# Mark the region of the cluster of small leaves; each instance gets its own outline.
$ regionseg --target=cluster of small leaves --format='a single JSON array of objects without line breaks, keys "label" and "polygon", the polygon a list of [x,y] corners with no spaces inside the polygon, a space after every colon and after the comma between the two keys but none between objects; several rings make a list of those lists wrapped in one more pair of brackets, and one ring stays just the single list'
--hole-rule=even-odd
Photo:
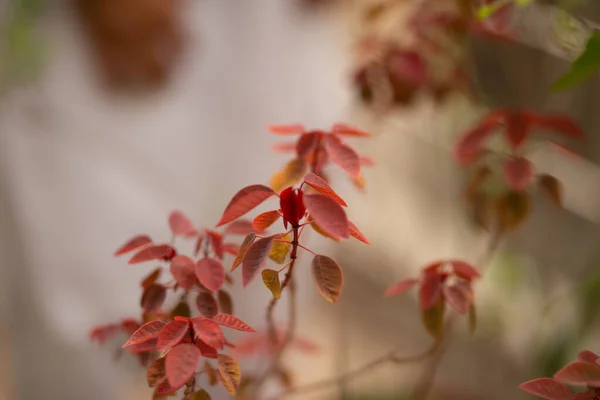
[{"label": "cluster of small leaves", "polygon": [[[239,245],[227,239],[232,236],[240,236],[255,232],[250,221],[239,220],[227,226],[222,233],[208,229],[197,229],[189,218],[179,211],[172,211],[168,220],[172,235],[171,243],[154,242],[148,235],[137,235],[121,246],[114,254],[118,256],[134,252],[128,263],[133,265],[151,262],[157,262],[166,264],[157,267],[141,281],[142,293],[140,303],[142,310],[141,320],[128,319],[121,322],[97,327],[90,333],[91,339],[103,344],[118,333],[125,333],[130,337],[122,347],[129,353],[137,355],[141,363],[148,368],[148,385],[155,389],[154,400],[176,392],[185,386],[184,399],[210,399],[208,393],[202,389],[196,390],[196,378],[205,373],[211,386],[219,382],[234,396],[241,381],[241,372],[236,360],[229,355],[220,353],[226,347],[235,348],[233,344],[227,341],[221,329],[222,326],[244,332],[255,332],[249,325],[232,315],[233,307],[231,296],[223,288],[225,283],[232,285],[233,281],[222,265],[226,253],[237,257]],[[195,241],[194,258],[179,253],[173,244],[177,238]],[[168,291],[174,292],[179,298],[174,306],[166,306]],[[161,283],[160,279],[167,266],[172,278],[169,282]],[[189,299],[192,295],[199,316],[193,317]],[[206,358],[201,371],[197,371],[202,358]],[[209,359],[216,360],[216,366],[211,365]]]},{"label": "cluster of small leaves", "polygon": [[441,260],[429,264],[423,267],[420,278],[412,278],[403,280],[391,286],[385,294],[389,297],[403,293],[415,286],[419,285],[419,300],[423,324],[427,331],[433,336],[437,338],[441,337],[443,333],[445,312],[447,304],[460,314],[469,314],[469,324],[471,332],[475,331],[476,317],[474,292],[472,286],[472,281],[480,277],[476,269],[470,264],[461,260]]},{"label": "cluster of small leaves", "polygon": [[[503,230],[509,230],[515,228],[525,221],[531,208],[531,191],[537,187],[557,204],[561,204],[562,192],[562,184],[553,176],[537,173],[534,165],[528,157],[529,153],[537,143],[551,143],[572,154],[576,153],[553,141],[551,131],[569,139],[582,139],[584,135],[578,124],[569,117],[557,114],[541,115],[529,111],[495,110],[483,117],[479,123],[461,137],[455,148],[455,157],[461,165],[472,168],[473,174],[465,192],[467,198],[472,207],[477,223],[486,229],[493,228]],[[499,149],[492,150],[490,143],[499,137]]]},{"label": "cluster of small leaves", "polygon": [[[521,389],[529,393],[544,399],[551,400],[600,400],[600,373],[599,356],[591,351],[583,351],[579,353],[577,361],[571,362],[558,371],[553,378],[538,378],[524,383],[520,385]],[[575,393],[566,385],[585,386],[586,390],[582,392]]]}]

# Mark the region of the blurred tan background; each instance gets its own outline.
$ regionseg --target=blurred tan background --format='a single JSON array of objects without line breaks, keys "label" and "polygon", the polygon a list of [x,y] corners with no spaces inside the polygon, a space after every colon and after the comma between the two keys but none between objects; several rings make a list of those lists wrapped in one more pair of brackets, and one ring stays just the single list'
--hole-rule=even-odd
[{"label": "blurred tan background", "polygon": [[[421,351],[430,341],[421,326],[414,294],[386,300],[382,294],[389,284],[414,273],[429,260],[450,256],[477,260],[489,239],[470,224],[460,190],[467,176],[453,162],[449,148],[459,133],[470,125],[485,108],[457,95],[438,106],[421,97],[408,108],[377,118],[356,103],[349,82],[353,67],[350,49],[358,31],[354,20],[365,2],[340,0],[304,9],[296,0],[206,0],[168,3],[174,9],[157,11],[158,15],[179,14],[181,33],[181,53],[167,64],[165,48],[146,57],[160,72],[154,75],[153,68],[124,66],[126,55],[114,53],[108,66],[99,61],[92,41],[71,2],[50,2],[37,23],[46,56],[39,78],[22,83],[14,78],[5,81],[0,106],[0,289],[0,395],[7,399],[149,399],[143,372],[132,360],[113,361],[113,351],[88,342],[90,327],[138,314],[138,280],[149,271],[142,266],[132,267],[110,255],[123,240],[142,231],[160,239],[168,236],[166,217],[170,209],[182,209],[200,225],[213,226],[231,195],[243,185],[265,181],[287,158],[269,152],[274,139],[263,128],[270,123],[299,123],[322,128],[342,119],[374,133],[374,139],[355,143],[360,152],[375,158],[378,165],[366,171],[367,191],[360,195],[341,175],[333,174],[336,189],[349,201],[350,216],[374,244],[368,248],[355,242],[332,246],[313,236],[314,248],[333,252],[345,270],[345,289],[339,305],[326,304],[314,291],[307,268],[299,268],[300,333],[323,346],[320,356],[289,355],[300,385],[349,370],[400,345],[408,356]],[[473,40],[472,66],[489,106],[526,106],[540,111],[565,110],[582,123],[590,139],[580,147],[591,162],[573,166],[567,189],[567,210],[559,210],[539,197],[528,224],[504,243],[477,289],[480,318],[478,334],[469,338],[462,323],[439,373],[432,399],[525,399],[517,384],[546,372],[584,347],[597,347],[595,309],[594,286],[582,287],[579,282],[597,270],[599,233],[594,216],[600,180],[594,166],[598,160],[596,96],[597,79],[560,97],[548,93],[552,81],[569,67],[567,62],[527,47]],[[350,383],[347,395],[375,399],[401,399],[407,392],[422,366],[384,367]],[[256,327],[262,326],[268,293],[258,282],[235,292],[236,314]],[[108,90],[102,67],[115,70],[110,86],[135,76],[150,80],[151,89]],[[299,399],[339,399],[337,387]],[[118,31],[124,25],[113,26],[111,32],[135,43],[135,35]],[[215,399],[227,399],[223,392],[215,391]],[[142,7],[143,0],[131,0],[132,5]],[[565,161],[553,160],[548,168]]]}]

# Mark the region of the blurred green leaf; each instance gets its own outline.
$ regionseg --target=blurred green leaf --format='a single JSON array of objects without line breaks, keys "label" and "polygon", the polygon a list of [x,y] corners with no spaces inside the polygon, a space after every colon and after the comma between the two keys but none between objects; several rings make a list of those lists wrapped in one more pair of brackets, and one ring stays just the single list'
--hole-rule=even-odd
[{"label": "blurred green leaf", "polygon": [[586,80],[600,69],[600,31],[595,31],[588,40],[585,49],[582,53],[573,63],[569,72],[557,80],[552,87],[552,91],[556,92],[564,90],[579,84]]}]

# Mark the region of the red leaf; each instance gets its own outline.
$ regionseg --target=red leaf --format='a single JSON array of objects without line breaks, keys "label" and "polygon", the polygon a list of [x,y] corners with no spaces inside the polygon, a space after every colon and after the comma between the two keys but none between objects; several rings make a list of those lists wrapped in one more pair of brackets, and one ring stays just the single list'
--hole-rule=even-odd
[{"label": "red leaf", "polygon": [[600,366],[596,364],[582,361],[577,361],[569,364],[564,367],[555,374],[553,377],[568,384],[579,385],[584,385],[596,387],[600,387]]},{"label": "red leaf", "polygon": [[321,133],[319,132],[308,132],[310,133],[305,133],[301,135],[297,142],[296,147],[296,152],[299,158],[305,158],[314,151],[318,144]]},{"label": "red leaf", "polygon": [[517,150],[520,146],[524,144],[530,135],[531,131],[531,125],[536,119],[535,115],[528,112],[511,112],[507,114],[505,122],[506,126],[505,136],[509,145],[512,150]]},{"label": "red leaf", "polygon": [[97,341],[101,346],[121,331],[121,324],[109,324],[107,325],[99,326],[95,328],[91,331],[89,335],[91,341]]},{"label": "red leaf", "polygon": [[279,152],[286,152],[284,153],[291,152],[295,152],[297,146],[295,142],[288,142],[284,143],[278,143],[274,145],[272,147],[274,151]]},{"label": "red leaf", "polygon": [[118,256],[127,253],[152,242],[151,238],[147,235],[139,235],[134,237],[120,247],[114,254],[114,256]]},{"label": "red leaf", "polygon": [[595,364],[597,364],[598,360],[600,357],[596,354],[595,353],[588,350],[584,350],[586,351],[581,351],[578,355],[578,360],[581,361],[589,362]]},{"label": "red leaf", "polygon": [[332,133],[341,135],[345,136],[364,137],[369,137],[372,135],[366,132],[350,126],[343,123],[335,123],[332,128]]},{"label": "red leaf", "polygon": [[207,230],[207,234],[210,240],[210,245],[215,255],[218,259],[222,259],[224,255],[223,251],[223,239],[222,235],[217,232]]},{"label": "red leaf", "polygon": [[223,349],[225,340],[221,329],[219,325],[215,322],[210,319],[202,317],[192,318],[192,322],[195,334],[204,342],[208,345],[217,349]]},{"label": "red leaf", "polygon": [[508,186],[512,189],[520,191],[526,189],[532,182],[534,175],[534,168],[530,161],[522,157],[517,157],[506,160],[503,166],[503,173]]},{"label": "red leaf", "polygon": [[222,264],[219,260],[212,258],[202,258],[196,263],[195,272],[198,279],[205,287],[213,291],[218,291],[222,286],[225,280],[225,270]]},{"label": "red leaf", "polygon": [[326,181],[317,175],[311,172],[310,172],[305,175],[304,179],[304,183],[310,186],[320,193],[324,195],[328,196],[335,200],[339,205],[346,207],[347,203],[330,187]]},{"label": "red leaf", "polygon": [[139,322],[133,319],[124,319],[121,323],[121,328],[122,328],[124,332],[128,333],[128,336],[132,334],[141,326]]},{"label": "red leaf", "polygon": [[426,64],[422,56],[418,52],[410,50],[395,50],[388,55],[387,68],[391,71],[393,75],[417,84],[425,84],[428,80],[428,73]]},{"label": "red leaf", "polygon": [[246,323],[238,318],[228,314],[218,314],[211,319],[220,325],[233,329],[240,331],[249,332],[255,332],[255,330]]},{"label": "red leaf", "polygon": [[464,261],[454,260],[449,262],[452,265],[454,274],[455,274],[469,281],[476,278],[480,278],[480,275],[474,267],[468,263]]},{"label": "red leaf", "polygon": [[563,115],[555,114],[537,118],[537,122],[536,120],[538,126],[545,129],[559,132],[565,135],[565,136],[580,139],[584,138],[584,134],[579,124],[568,115]]},{"label": "red leaf", "polygon": [[141,306],[146,313],[148,313],[159,310],[166,298],[166,289],[164,286],[157,284],[152,284],[147,287],[144,291],[141,300]]},{"label": "red leaf", "polygon": [[230,269],[230,272],[233,272],[242,262],[244,258],[247,251],[254,242],[256,235],[255,233],[249,233],[244,239],[242,243],[239,248],[238,253]]},{"label": "red leaf", "polygon": [[218,306],[216,301],[212,293],[208,292],[200,292],[197,296],[196,300],[196,304],[199,311],[204,317],[209,318],[213,318],[218,312]]},{"label": "red leaf", "polygon": [[158,338],[154,338],[147,341],[130,346],[127,348],[127,352],[131,354],[138,354],[150,352],[155,350],[158,342]]},{"label": "red leaf", "polygon": [[267,258],[273,243],[273,236],[262,238],[254,242],[248,249],[245,254],[242,264],[242,279],[243,287],[246,287],[252,280]]},{"label": "red leaf", "polygon": [[319,194],[306,194],[303,199],[305,205],[311,216],[320,228],[330,235],[339,238],[349,238],[349,226],[346,214],[342,207],[333,199],[331,197]]},{"label": "red leaf", "polygon": [[238,244],[234,243],[226,243],[224,244],[223,245],[223,252],[231,255],[236,257],[239,252],[240,247]]},{"label": "red leaf", "polygon": [[442,291],[442,285],[441,278],[439,274],[425,274],[420,290],[420,296],[421,306],[424,310],[428,310],[436,305],[438,301]]},{"label": "red leaf", "polygon": [[253,209],[270,197],[278,194],[270,188],[264,185],[252,185],[244,188],[237,192],[236,194],[227,206],[221,219],[216,226],[220,226],[232,221],[240,217]]},{"label": "red leaf", "polygon": [[375,165],[375,161],[372,158],[364,156],[359,156],[361,166],[373,166]]},{"label": "red leaf", "polygon": [[161,395],[167,395],[172,394],[178,390],[180,388],[172,388],[169,383],[167,378],[158,385],[154,393],[153,400],[161,400],[160,394]]},{"label": "red leaf", "polygon": [[163,327],[159,334],[158,339],[156,350],[160,352],[167,350],[176,345],[183,339],[187,332],[189,327],[188,321],[180,320],[173,320]]},{"label": "red leaf", "polygon": [[192,376],[194,374],[201,356],[200,350],[192,344],[180,344],[167,353],[165,361],[165,369],[168,382],[172,388],[178,388],[184,385]]},{"label": "red leaf", "polygon": [[462,314],[467,314],[471,305],[473,301],[473,297],[472,290],[469,283],[465,281],[461,281],[454,284],[448,285],[443,285],[442,291],[447,302],[452,307],[458,312]]},{"label": "red leaf", "polygon": [[331,160],[339,166],[354,178],[358,178],[361,172],[360,165],[360,159],[357,153],[347,145],[343,144],[339,138],[333,135],[326,135],[324,139],[325,148]]},{"label": "red leaf", "polygon": [[467,165],[476,160],[483,154],[485,150],[483,147],[485,140],[489,138],[493,132],[498,126],[499,122],[505,117],[505,111],[499,111],[493,112],[484,117],[480,123],[462,136],[458,142],[455,151],[455,157],[460,165]]},{"label": "red leaf", "polygon": [[356,226],[356,225],[349,220],[348,219],[349,234],[353,237],[362,242],[366,244],[371,244],[368,240]]},{"label": "red leaf", "polygon": [[129,260],[128,264],[136,264],[145,262],[149,261],[160,260],[169,260],[176,255],[176,250],[172,246],[165,244],[161,245],[152,245],[145,248],[141,250],[137,253]]},{"label": "red leaf", "polygon": [[156,321],[151,321],[143,325],[138,329],[136,330],[122,347],[123,348],[127,347],[144,342],[157,337],[162,328],[165,326],[165,322],[158,320],[154,320]]},{"label": "red leaf", "polygon": [[141,288],[145,289],[152,284],[156,282],[159,278],[162,272],[162,267],[158,267],[154,270],[143,279],[141,283]]},{"label": "red leaf", "polygon": [[293,135],[302,133],[305,131],[305,127],[300,124],[292,124],[288,125],[270,125],[267,129],[271,132],[278,135]]},{"label": "red leaf", "polygon": [[524,383],[519,386],[519,388],[533,395],[549,400],[567,400],[571,399],[573,395],[567,386],[563,383],[555,379],[549,378],[538,378]]},{"label": "red leaf", "polygon": [[195,234],[196,230],[193,223],[185,214],[177,210],[173,210],[169,216],[168,220],[171,231],[174,236],[191,236]]},{"label": "red leaf", "polygon": [[202,246],[205,238],[205,235],[203,234],[199,234],[195,245],[194,256],[197,256],[200,252],[202,250]]},{"label": "red leaf", "polygon": [[420,282],[419,280],[414,278],[410,278],[399,282],[393,285],[385,292],[385,296],[389,297],[401,294],[405,292],[413,287]]},{"label": "red leaf", "polygon": [[251,221],[247,220],[237,220],[228,225],[225,231],[225,234],[236,235],[240,235],[244,236],[254,231]]},{"label": "red leaf", "polygon": [[195,267],[195,262],[190,258],[186,256],[182,255],[178,255],[172,259],[170,266],[170,270],[173,277],[181,287],[185,290],[190,290],[194,286],[196,282]]},{"label": "red leaf", "polygon": [[200,339],[196,339],[196,345],[201,352],[204,357],[213,359],[217,359],[218,355],[217,350],[214,348],[205,343],[201,340]]},{"label": "red leaf", "polygon": [[264,212],[256,216],[252,223],[253,228],[258,232],[261,232],[267,229],[281,217],[281,215],[278,210],[273,210],[271,211]]}]

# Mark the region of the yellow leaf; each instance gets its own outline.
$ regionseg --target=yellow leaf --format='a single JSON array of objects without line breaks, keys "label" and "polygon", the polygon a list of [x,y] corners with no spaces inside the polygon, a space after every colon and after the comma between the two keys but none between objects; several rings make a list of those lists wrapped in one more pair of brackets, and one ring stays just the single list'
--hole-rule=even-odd
[{"label": "yellow leaf", "polygon": [[365,179],[363,175],[362,174],[357,177],[353,178],[351,178],[353,183],[359,190],[363,191],[365,188]]},{"label": "yellow leaf", "polygon": [[209,385],[212,386],[216,384],[217,382],[218,377],[217,376],[217,372],[209,363],[205,361],[204,365],[204,369],[208,377],[209,381]]},{"label": "yellow leaf", "polygon": [[211,396],[203,389],[201,389],[195,392],[190,396],[190,400],[211,400]]},{"label": "yellow leaf", "polygon": [[224,387],[231,395],[235,396],[241,380],[241,370],[239,365],[235,359],[230,356],[221,353],[218,357],[218,369],[219,377]]},{"label": "yellow leaf", "polygon": [[271,292],[276,299],[280,299],[281,290],[281,286],[278,272],[274,270],[268,269],[262,270],[262,278],[265,285]]},{"label": "yellow leaf", "polygon": [[306,172],[307,168],[306,162],[300,158],[295,158],[286,164],[284,168],[273,175],[270,181],[270,186],[274,191],[279,192],[285,188],[293,185],[303,178]]},{"label": "yellow leaf", "polygon": [[[281,242],[275,242],[273,245],[269,254],[269,258],[276,263],[280,265],[284,263],[288,254],[288,244]],[[280,239],[286,241],[291,241],[289,235],[285,235]]]}]

